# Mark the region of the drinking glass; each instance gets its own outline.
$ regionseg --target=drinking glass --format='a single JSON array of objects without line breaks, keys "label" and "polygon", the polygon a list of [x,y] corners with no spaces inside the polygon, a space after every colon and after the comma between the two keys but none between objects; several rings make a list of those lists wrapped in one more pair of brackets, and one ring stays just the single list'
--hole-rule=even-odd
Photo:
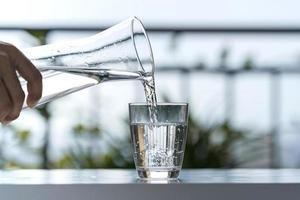
[{"label": "drinking glass", "polygon": [[[144,103],[130,103],[129,105],[131,136],[134,153],[134,159],[138,177],[142,179],[177,179],[179,175],[182,165],[187,135],[188,105],[187,103],[158,103],[154,108]],[[154,109],[155,121],[151,113],[151,109]]]}]

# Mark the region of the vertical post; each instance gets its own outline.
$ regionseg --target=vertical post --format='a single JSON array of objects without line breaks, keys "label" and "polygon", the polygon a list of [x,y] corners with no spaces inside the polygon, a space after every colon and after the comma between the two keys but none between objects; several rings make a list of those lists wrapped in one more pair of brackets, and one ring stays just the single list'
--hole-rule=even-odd
[{"label": "vertical post", "polygon": [[280,167],[281,162],[280,157],[280,145],[279,141],[280,125],[280,120],[281,112],[280,107],[281,101],[280,103],[281,94],[280,83],[280,79],[279,72],[275,70],[271,72],[270,83],[270,111],[271,127],[271,131],[270,152],[270,167],[272,168],[276,168]]},{"label": "vertical post", "polygon": [[225,72],[225,86],[224,90],[225,108],[225,122],[229,123],[230,125],[232,122],[232,121],[234,113],[234,100],[235,96],[234,85],[234,73],[230,71],[226,71],[228,72]]},{"label": "vertical post", "polygon": [[180,91],[181,96],[182,94],[182,101],[187,102],[189,102],[190,98],[190,83],[189,76],[191,72],[191,70],[182,68],[181,71],[180,77],[181,81],[180,86],[181,86]]}]

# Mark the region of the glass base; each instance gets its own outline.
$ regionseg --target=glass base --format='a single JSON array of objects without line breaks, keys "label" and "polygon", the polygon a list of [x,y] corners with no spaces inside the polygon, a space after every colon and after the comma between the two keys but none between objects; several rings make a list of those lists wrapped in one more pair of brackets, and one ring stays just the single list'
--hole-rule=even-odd
[{"label": "glass base", "polygon": [[165,180],[174,180],[178,179],[180,171],[180,169],[175,169],[169,170],[171,169],[166,170],[160,169],[137,169],[138,175],[140,179],[148,179]]}]

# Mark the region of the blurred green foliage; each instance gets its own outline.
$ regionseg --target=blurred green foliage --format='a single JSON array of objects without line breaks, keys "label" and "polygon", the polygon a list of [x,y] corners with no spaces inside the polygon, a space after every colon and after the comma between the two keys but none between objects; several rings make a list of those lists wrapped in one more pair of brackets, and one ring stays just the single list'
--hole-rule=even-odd
[{"label": "blurred green foliage", "polygon": [[33,36],[39,41],[40,45],[42,45],[46,44],[46,39],[48,32],[49,31],[43,30],[27,30],[28,33]]},{"label": "blurred green foliage", "polygon": [[[41,148],[31,152],[37,154],[41,157],[41,163],[35,166],[25,166],[14,160],[6,160],[4,167],[13,168],[17,167],[26,168],[114,168],[134,168],[132,149],[129,128],[125,138],[117,138],[101,129],[98,124],[88,123],[84,124],[81,122],[74,125],[71,132],[73,143],[70,147],[66,148],[61,157],[55,160],[49,160],[48,156],[49,148],[49,141],[45,141]],[[183,166],[185,168],[233,168],[238,166],[239,162],[235,157],[233,153],[233,148],[236,143],[247,139],[245,136],[248,131],[239,130],[235,129],[226,122],[209,126],[199,123],[192,115],[189,117],[188,130],[188,134]],[[31,149],[30,144],[26,141],[30,140],[31,134],[29,130],[18,130],[11,126],[17,140],[19,141],[18,145],[25,149]],[[101,145],[98,144],[105,141],[106,150],[101,153]],[[45,115],[41,115],[45,120],[45,124],[52,118],[45,118]],[[103,134],[109,135],[110,139],[104,139]],[[128,119],[123,122],[128,124]],[[49,140],[49,137],[43,139]]]},{"label": "blurred green foliage", "polygon": [[[126,117],[123,123],[128,126],[128,130],[124,138],[118,138],[106,131],[102,130],[98,123],[94,123],[90,121],[87,123],[79,122],[72,127],[71,131],[72,145],[65,149],[60,158],[53,160],[49,160],[49,143],[50,127],[45,132],[44,142],[41,148],[31,152],[37,154],[41,157],[41,163],[35,166],[29,167],[44,168],[130,168],[134,168],[133,156],[129,128],[128,124],[129,122]],[[234,128],[228,122],[218,123],[211,125],[207,125],[196,120],[197,119],[190,113],[188,124],[188,134],[183,165],[184,168],[233,168],[239,166],[241,162],[234,154],[234,150],[235,144],[242,142],[246,143],[251,141],[247,136],[247,131]],[[30,144],[26,141],[30,140],[31,134],[30,130],[19,130],[14,127],[10,127],[21,147],[31,149]],[[48,108],[49,103],[37,109],[37,111],[44,120],[45,124],[49,126],[52,115]],[[251,152],[244,156],[242,162],[248,162],[250,160],[255,160],[261,152],[254,145],[255,151],[253,151],[256,156],[250,156]],[[6,160],[4,167],[14,167],[29,168],[14,160]],[[171,102],[165,95],[162,99],[165,102]],[[103,146],[99,143],[105,143],[105,151],[101,151]]]},{"label": "blurred green foliage", "polygon": [[251,70],[254,66],[254,62],[252,57],[248,56],[245,60],[243,65],[243,69],[247,70]]},{"label": "blurred green foliage", "polygon": [[188,126],[189,128],[184,160],[183,167],[190,168],[232,168],[237,166],[237,162],[234,157],[232,153],[234,144],[239,141],[245,139],[245,132],[234,128],[227,122],[222,123],[211,126],[206,126],[198,122],[190,115]]}]

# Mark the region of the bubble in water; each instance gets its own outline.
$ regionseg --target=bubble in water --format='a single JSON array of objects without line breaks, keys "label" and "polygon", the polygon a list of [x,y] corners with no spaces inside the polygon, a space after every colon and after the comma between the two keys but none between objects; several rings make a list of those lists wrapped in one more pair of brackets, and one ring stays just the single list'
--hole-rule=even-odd
[{"label": "bubble in water", "polygon": [[[148,167],[172,168],[176,168],[176,166],[180,166],[183,158],[184,141],[182,138],[186,130],[186,125],[178,124],[172,124],[156,125],[152,127],[152,131],[149,131],[150,127],[150,124],[133,124],[134,135],[133,139],[135,143],[139,142],[140,145],[137,146],[135,160],[136,164],[139,168]],[[172,131],[165,131],[170,130]]]}]

